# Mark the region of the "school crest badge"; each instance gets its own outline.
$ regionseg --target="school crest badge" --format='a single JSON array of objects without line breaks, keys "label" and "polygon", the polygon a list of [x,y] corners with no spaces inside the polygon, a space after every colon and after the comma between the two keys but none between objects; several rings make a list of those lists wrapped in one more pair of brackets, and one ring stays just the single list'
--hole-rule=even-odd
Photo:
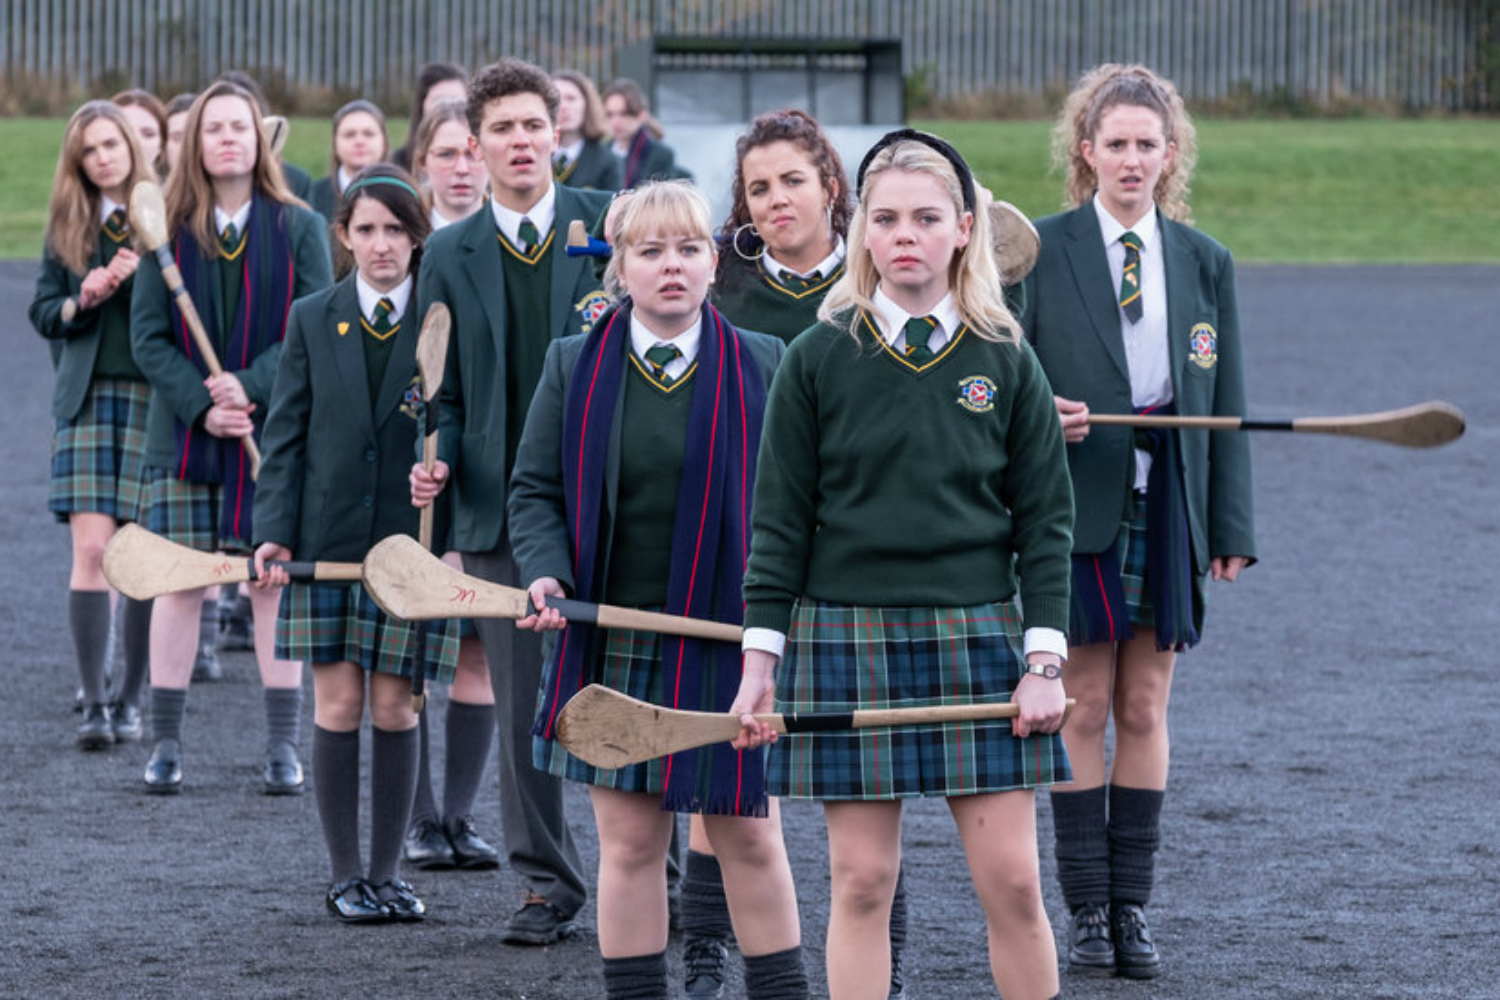
[{"label": "school crest badge", "polygon": [[420,374],[414,375],[403,393],[400,412],[418,422],[423,422],[425,415],[425,403],[422,392],[422,383]]},{"label": "school crest badge", "polygon": [[337,326],[338,335],[342,337],[346,335],[350,327],[350,323],[340,321]]},{"label": "school crest badge", "polygon": [[1211,324],[1199,323],[1192,327],[1190,334],[1190,360],[1204,370],[1211,369],[1217,362],[1217,334]]},{"label": "school crest badge", "polygon": [[996,395],[996,387],[993,381],[984,376],[974,375],[959,380],[959,394],[956,401],[961,406],[973,413],[985,413],[994,410]]},{"label": "school crest badge", "polygon": [[596,321],[603,315],[610,305],[610,297],[601,290],[596,290],[589,293],[575,305],[575,311],[580,314],[581,322],[580,332],[587,334]]}]

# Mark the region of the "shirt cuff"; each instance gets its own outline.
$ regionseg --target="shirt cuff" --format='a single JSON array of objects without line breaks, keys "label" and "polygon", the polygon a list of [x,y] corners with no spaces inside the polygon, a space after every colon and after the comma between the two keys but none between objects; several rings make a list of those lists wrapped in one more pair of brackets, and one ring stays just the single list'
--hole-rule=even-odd
[{"label": "shirt cuff", "polygon": [[[1047,627],[1029,627],[1024,631],[1024,652],[1027,657],[1034,652],[1054,653],[1060,657],[1063,661],[1067,661],[1067,643],[1065,634],[1059,630]],[[746,637],[748,643],[748,633]]]},{"label": "shirt cuff", "polygon": [[783,656],[786,640],[786,634],[768,628],[751,627],[744,629],[742,641],[742,651],[756,650],[768,653],[779,659]]}]

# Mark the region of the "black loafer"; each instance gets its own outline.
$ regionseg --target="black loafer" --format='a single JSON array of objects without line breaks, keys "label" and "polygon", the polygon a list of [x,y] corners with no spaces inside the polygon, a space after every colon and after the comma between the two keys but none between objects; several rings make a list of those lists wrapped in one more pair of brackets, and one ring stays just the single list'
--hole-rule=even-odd
[{"label": "black loafer", "polygon": [[459,869],[474,870],[487,870],[499,867],[499,856],[497,850],[477,835],[475,823],[472,816],[460,816],[449,821],[446,828],[447,839],[450,844],[454,861]]},{"label": "black loafer", "polygon": [[1067,960],[1069,971],[1094,976],[1110,976],[1116,972],[1116,954],[1111,935],[1108,905],[1100,903],[1087,903],[1074,910],[1071,919]]},{"label": "black loafer", "polygon": [[724,994],[728,949],[724,941],[715,937],[692,937],[685,941],[683,954],[684,966],[684,995],[692,1000],[720,1000]]},{"label": "black loafer", "polygon": [[138,707],[116,701],[110,708],[110,721],[114,739],[118,743],[126,743],[139,742],[143,735],[143,728],[141,714]]},{"label": "black loafer", "polygon": [[180,792],[182,783],[182,772],[180,764],[180,743],[173,739],[158,740],[143,774],[147,793],[158,794],[176,794]]},{"label": "black loafer", "polygon": [[83,720],[77,730],[77,744],[79,748],[91,751],[105,749],[115,742],[108,709],[104,705],[91,703],[85,706],[83,713]]},{"label": "black loafer", "polygon": [[553,905],[544,897],[532,891],[528,891],[521,907],[510,919],[502,935],[502,943],[514,945],[549,945],[571,936],[575,931],[574,918]]},{"label": "black loafer", "polygon": [[1160,957],[1154,944],[1142,907],[1135,904],[1112,903],[1110,924],[1114,948],[1117,973],[1123,977],[1137,979],[1150,979],[1159,975],[1161,967]]},{"label": "black loafer", "polygon": [[264,769],[263,793],[269,795],[290,795],[301,794],[303,790],[303,771],[297,756],[295,747],[287,740],[277,740],[267,751]]},{"label": "black loafer", "polygon": [[403,852],[407,862],[422,870],[448,870],[455,867],[456,861],[453,848],[441,824],[432,819],[423,817],[412,824],[405,838]]},{"label": "black loafer", "polygon": [[330,887],[325,898],[327,910],[344,923],[380,923],[389,919],[385,906],[381,904],[373,889],[365,879],[356,877]]},{"label": "black loafer", "polygon": [[402,922],[414,922],[424,920],[426,913],[425,905],[415,894],[411,886],[399,878],[395,878],[390,881],[375,887],[374,891],[378,900],[385,909],[389,919]]}]

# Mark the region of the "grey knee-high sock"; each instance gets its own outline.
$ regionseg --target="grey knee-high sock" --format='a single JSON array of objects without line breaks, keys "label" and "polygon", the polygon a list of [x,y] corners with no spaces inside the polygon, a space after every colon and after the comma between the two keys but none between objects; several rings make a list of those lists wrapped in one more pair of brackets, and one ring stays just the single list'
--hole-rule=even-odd
[{"label": "grey knee-high sock", "polygon": [[1143,906],[1149,903],[1154,880],[1154,859],[1160,843],[1159,819],[1164,797],[1164,791],[1109,785],[1109,819],[1107,831],[1111,877],[1110,896],[1111,900]]},{"label": "grey knee-high sock", "polygon": [[358,834],[360,733],[358,729],[338,733],[315,725],[312,752],[312,765],[315,799],[330,861],[331,880],[335,885],[361,875],[363,870]]},{"label": "grey knee-high sock", "polygon": [[169,739],[180,742],[181,738],[187,693],[187,689],[172,689],[153,686],[151,707],[153,738],[158,741]]},{"label": "grey knee-high sock", "polygon": [[1106,834],[1106,791],[1104,785],[1091,789],[1067,792],[1052,789],[1050,796],[1054,818],[1055,848],[1059,881],[1066,904],[1072,911],[1086,904],[1104,904],[1110,900],[1111,853]]},{"label": "grey knee-high sock", "polygon": [[302,701],[302,691],[301,686],[293,688],[264,688],[264,700],[267,723],[267,748],[280,741],[289,742],[294,748],[298,747],[300,735],[300,712]]},{"label": "grey knee-high sock", "polygon": [[149,629],[153,602],[148,600],[143,601],[121,597],[124,602],[123,621],[123,639],[125,659],[124,673],[119,688],[118,700],[126,705],[139,706],[143,689],[149,672]]},{"label": "grey knee-high sock", "polygon": [[69,617],[85,704],[102,704],[106,701],[105,678],[105,660],[107,651],[111,611],[108,591],[69,590]]},{"label": "grey knee-high sock", "polygon": [[411,812],[418,754],[418,735],[415,727],[402,731],[390,731],[372,726],[371,827],[369,880],[378,886],[394,878]]},{"label": "grey knee-high sock", "polygon": [[419,716],[418,731],[418,759],[416,785],[410,822],[415,823],[423,819],[435,821],[439,819],[431,778],[430,740],[429,713],[424,708]]},{"label": "grey knee-high sock", "polygon": [[669,996],[665,951],[647,955],[603,959],[603,971],[607,1000],[662,1000]]},{"label": "grey knee-high sock", "polygon": [[496,728],[494,705],[475,705],[450,700],[446,717],[446,749],[443,818],[449,820],[471,814],[476,793],[482,778]]},{"label": "grey knee-high sock", "polygon": [[761,956],[744,955],[746,993],[749,1000],[808,1000],[810,989],[801,945],[790,949]]},{"label": "grey knee-high sock", "polygon": [[733,939],[733,929],[723,885],[721,868],[715,856],[689,850],[683,882],[680,926],[685,938],[710,938],[728,941]]}]

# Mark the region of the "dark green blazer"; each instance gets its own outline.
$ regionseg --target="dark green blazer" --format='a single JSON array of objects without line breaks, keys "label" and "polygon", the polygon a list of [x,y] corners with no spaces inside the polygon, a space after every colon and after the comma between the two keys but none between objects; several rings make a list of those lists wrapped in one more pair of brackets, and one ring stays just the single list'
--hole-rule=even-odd
[{"label": "dark green blazer", "polygon": [[[1057,395],[1084,402],[1096,413],[1130,413],[1132,399],[1118,303],[1095,210],[1091,201],[1076,209],[1036,222],[1042,245],[1036,265],[1025,280],[1024,328]],[[1168,338],[1175,405],[1181,415],[1244,416],[1245,409],[1244,366],[1232,255],[1209,236],[1158,215],[1168,300]],[[1250,455],[1246,434],[1183,429],[1179,438],[1196,572],[1207,573],[1211,557],[1255,556]],[[1067,446],[1075,500],[1074,553],[1100,553],[1114,541],[1134,474],[1133,433],[1129,428],[1093,427],[1084,442]]]},{"label": "dark green blazer", "polygon": [[611,151],[606,141],[585,141],[577,160],[566,168],[562,174],[556,176],[557,182],[577,189],[607,191],[612,192],[621,189],[621,162]]},{"label": "dark green blazer", "polygon": [[333,221],[340,195],[335,186],[335,178],[329,175],[312,182],[305,199],[311,207],[323,217],[325,226]]},{"label": "dark green blazer", "polygon": [[[507,338],[518,334],[507,329],[501,254],[493,211],[488,205],[433,235],[424,254],[418,288],[417,316],[425,316],[432,302],[445,302],[452,316],[449,357],[438,402],[441,408],[440,453],[452,471],[452,548],[467,552],[491,552],[499,546],[505,523],[507,421],[504,394]],[[582,192],[560,185],[556,186],[554,243],[550,251],[550,329],[522,331],[523,335],[554,339],[587,331],[608,300],[599,288],[590,257],[568,257],[562,248],[570,222],[576,218],[591,226],[605,209],[611,197],[604,192]]]},{"label": "dark green blazer", "polygon": [[[96,309],[78,310],[71,322],[65,322],[61,315],[64,301],[79,294],[84,276],[70,271],[48,252],[44,257],[29,312],[30,320],[39,333],[51,343],[56,371],[52,415],[59,420],[70,420],[77,416],[84,404],[92,380],[100,343],[100,314],[105,309],[124,309],[128,314],[134,278],[129,279],[109,300]],[[88,271],[103,265],[103,253],[97,244],[88,264]]]},{"label": "dark green blazer", "polygon": [[632,188],[650,180],[691,179],[691,174],[677,167],[675,163],[675,154],[671,147],[654,138],[646,127],[642,126],[633,137],[623,160],[621,181],[624,188]]},{"label": "dark green blazer", "polygon": [[295,164],[282,160],[281,165],[284,179],[290,190],[299,198],[306,201],[310,195],[312,180],[307,171]]},{"label": "dark green blazer", "polygon": [[[508,503],[514,552],[525,585],[545,575],[558,579],[570,593],[576,590],[572,572],[572,553],[567,531],[562,472],[562,437],[568,387],[586,342],[586,336],[574,336],[553,343],[548,351],[543,374],[528,414],[511,482]],[[603,545],[599,579],[607,579],[609,554],[614,533],[614,514],[618,495],[625,392],[621,391],[616,402],[606,460],[605,477],[606,504],[601,525]],[[763,334],[737,330],[740,340],[764,374],[767,389],[786,349],[782,340]]]},{"label": "dark green blazer", "polygon": [[[131,339],[133,356],[153,387],[147,434],[147,466],[171,466],[175,453],[174,418],[191,427],[200,421],[212,403],[201,373],[184,354],[172,323],[172,299],[153,254],[144,254],[135,276],[131,302]],[[333,282],[325,223],[315,212],[290,204],[285,209],[289,221],[294,273],[293,300],[328,287]],[[256,420],[263,421],[269,403],[281,346],[276,344],[253,359],[245,370],[226,369],[238,377],[251,401],[257,405]],[[200,317],[217,308],[214,302],[194,302]],[[224,344],[217,347],[222,361]]]},{"label": "dark green blazer", "polygon": [[[385,375],[374,403],[370,400],[357,289],[352,275],[336,285],[296,301],[290,312],[261,445],[264,457],[256,492],[253,522],[256,543],[273,542],[287,546],[298,559],[360,561],[374,543],[395,533],[417,535],[420,513],[411,505],[408,476],[417,446],[420,414],[410,393],[418,389],[415,350],[421,323],[413,309],[402,317]],[[439,498],[438,516],[446,511],[446,498]]]}]

